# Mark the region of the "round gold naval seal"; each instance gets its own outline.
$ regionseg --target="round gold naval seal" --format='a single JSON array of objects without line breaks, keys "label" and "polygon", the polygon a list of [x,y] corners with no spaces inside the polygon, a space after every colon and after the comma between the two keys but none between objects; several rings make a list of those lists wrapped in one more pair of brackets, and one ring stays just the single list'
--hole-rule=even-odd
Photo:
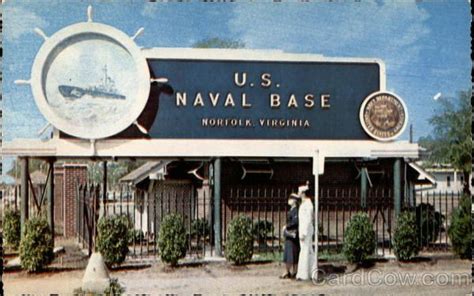
[{"label": "round gold naval seal", "polygon": [[404,102],[395,94],[388,92],[377,92],[368,96],[363,103],[360,110],[360,119],[363,129],[372,137],[380,141],[389,141],[398,137],[404,130],[408,120],[408,116]]}]

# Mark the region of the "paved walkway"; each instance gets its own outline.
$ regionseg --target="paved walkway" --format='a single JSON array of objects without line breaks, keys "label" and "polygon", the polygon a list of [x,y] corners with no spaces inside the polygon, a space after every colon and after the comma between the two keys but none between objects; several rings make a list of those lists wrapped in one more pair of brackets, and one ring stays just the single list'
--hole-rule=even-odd
[{"label": "paved walkway", "polygon": [[[169,293],[188,295],[195,293],[210,294],[223,294],[236,295],[241,293],[254,294],[274,293],[279,294],[293,293],[304,294],[356,295],[466,295],[471,293],[470,261],[454,260],[438,260],[417,263],[401,264],[394,262],[377,263],[371,267],[350,272],[343,266],[326,265],[325,270],[329,278],[333,278],[317,285],[310,282],[300,282],[289,280],[280,280],[277,276],[283,272],[283,266],[278,263],[255,264],[237,267],[231,266],[226,263],[214,263],[182,267],[174,269],[165,268],[160,264],[139,268],[137,267],[111,271],[111,276],[119,279],[120,283],[126,287],[126,292],[131,294],[142,293],[155,295]],[[25,293],[39,295],[48,295],[52,293],[63,295],[72,293],[75,288],[80,287],[83,270],[73,270],[60,272],[29,275],[23,272],[4,273],[4,284],[6,295],[19,295]]]}]

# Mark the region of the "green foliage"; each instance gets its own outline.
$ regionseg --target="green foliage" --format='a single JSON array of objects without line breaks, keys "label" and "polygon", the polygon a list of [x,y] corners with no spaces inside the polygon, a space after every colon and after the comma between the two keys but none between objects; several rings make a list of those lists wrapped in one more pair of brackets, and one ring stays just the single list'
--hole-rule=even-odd
[{"label": "green foliage", "polygon": [[[452,165],[455,169],[463,172],[467,177],[471,169],[472,150],[471,131],[471,91],[460,91],[457,99],[442,98],[437,102],[441,103],[440,108],[430,119],[430,123],[434,128],[433,136],[418,139],[420,145],[428,149],[430,155],[426,161],[431,164],[448,163]],[[468,178],[465,178],[464,191],[469,191]]]},{"label": "green foliage", "polygon": [[30,272],[38,271],[53,261],[54,257],[53,249],[54,243],[46,219],[42,217],[33,217],[25,223],[25,229],[20,244],[20,259],[22,268],[23,268]]},{"label": "green foliage", "polygon": [[245,47],[245,43],[238,41],[228,39],[224,39],[215,37],[216,38],[212,38],[204,39],[193,44],[192,47],[197,48],[233,48],[231,49],[243,48]]},{"label": "green foliage", "polygon": [[[131,171],[137,168],[146,162],[142,160],[121,160],[116,162],[107,162],[107,182],[110,187],[112,187],[118,184],[119,179],[127,174]],[[103,162],[90,162],[88,166],[88,180],[93,183],[102,183],[103,179]]]},{"label": "green foliage", "polygon": [[452,214],[451,225],[448,230],[448,234],[451,240],[453,248],[453,251],[463,259],[471,259],[472,226],[471,207],[471,198],[466,195],[461,199],[459,207],[454,210]]},{"label": "green foliage", "polygon": [[427,246],[430,242],[435,242],[443,229],[442,227],[445,217],[440,212],[436,211],[433,205],[425,203],[420,203],[416,208],[416,223],[417,235],[419,242],[421,246]]},{"label": "green foliage", "polygon": [[194,237],[203,238],[207,237],[210,233],[210,226],[208,222],[205,218],[200,218],[193,221],[191,227],[191,235]]},{"label": "green foliage", "polygon": [[254,238],[260,244],[264,244],[266,239],[271,236],[273,235],[274,228],[273,224],[269,221],[265,220],[260,220],[256,222],[255,222],[253,226],[253,230],[252,230]]},{"label": "green foliage", "polygon": [[183,219],[180,215],[176,214],[172,214],[165,217],[161,225],[157,242],[160,254],[161,260],[166,263],[170,264],[172,266],[176,266],[179,259],[184,258],[186,254],[187,244],[187,239],[186,230],[184,224]]},{"label": "green foliage", "polygon": [[394,233],[393,241],[394,253],[398,260],[402,261],[406,261],[411,259],[418,254],[420,247],[418,242],[418,238],[416,228],[416,215],[412,212],[407,211],[401,213],[398,217],[397,222],[397,226]]},{"label": "green foliage", "polygon": [[119,284],[118,279],[114,278],[112,279],[110,279],[110,283],[109,287],[104,290],[104,295],[111,296],[120,295],[124,293],[125,291],[125,289]]},{"label": "green foliage", "polygon": [[240,216],[233,219],[230,223],[227,233],[227,240],[225,246],[225,255],[227,259],[231,262],[235,264],[242,264],[251,260],[253,253],[253,231],[252,222],[250,218],[244,216]]},{"label": "green foliage", "polygon": [[103,293],[99,293],[87,292],[83,291],[81,287],[74,289],[73,294],[75,296],[112,296],[121,295],[125,292],[125,288],[121,286],[116,278],[112,278],[111,277],[109,286],[105,289]]},{"label": "green foliage", "polygon": [[130,228],[128,232],[128,244],[139,243],[143,241],[144,239],[144,234],[142,230],[140,229],[136,229]]},{"label": "green foliage", "polygon": [[352,263],[360,263],[366,260],[371,255],[374,253],[376,245],[375,231],[373,229],[373,225],[370,220],[368,214],[360,212],[354,215],[349,222],[345,230],[343,252],[347,260]]},{"label": "green foliage", "polygon": [[129,233],[129,221],[127,217],[123,215],[112,215],[114,216],[102,217],[99,221],[97,227],[97,239],[96,244],[97,250],[101,253],[104,258],[105,263],[109,266],[119,265],[124,261],[129,251],[128,247]]},{"label": "green foliage", "polygon": [[[29,172],[32,173],[38,170],[44,173],[47,173],[47,164],[43,160],[37,159],[31,158],[33,159],[29,159]],[[14,178],[19,178],[21,174],[21,170],[19,160],[15,159],[12,164],[12,168],[7,172],[8,175]]]},{"label": "green foliage", "polygon": [[3,234],[5,245],[15,250],[17,250],[20,244],[21,232],[20,216],[20,212],[15,210],[7,209],[4,214],[3,221]]}]

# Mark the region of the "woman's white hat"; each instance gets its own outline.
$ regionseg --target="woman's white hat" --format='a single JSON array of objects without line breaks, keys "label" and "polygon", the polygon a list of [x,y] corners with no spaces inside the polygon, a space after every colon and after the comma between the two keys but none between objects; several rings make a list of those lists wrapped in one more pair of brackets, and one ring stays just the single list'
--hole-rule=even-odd
[{"label": "woman's white hat", "polygon": [[302,185],[298,187],[298,194],[301,199],[302,195],[302,194],[309,190],[309,182],[308,182],[304,185]]}]

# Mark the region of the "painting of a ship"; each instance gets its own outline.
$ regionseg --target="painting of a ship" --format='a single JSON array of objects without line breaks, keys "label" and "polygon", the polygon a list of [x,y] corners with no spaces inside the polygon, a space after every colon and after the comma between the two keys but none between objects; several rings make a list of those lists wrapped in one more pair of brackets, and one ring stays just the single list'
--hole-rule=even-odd
[{"label": "painting of a ship", "polygon": [[77,86],[65,85],[59,85],[58,89],[62,96],[67,99],[74,100],[79,99],[86,95],[94,98],[103,99],[112,99],[125,100],[126,98],[125,96],[117,93],[117,89],[115,87],[115,82],[108,76],[107,71],[107,65],[105,65],[103,69],[104,73],[104,77],[100,81],[98,85],[86,88],[82,88]]}]

